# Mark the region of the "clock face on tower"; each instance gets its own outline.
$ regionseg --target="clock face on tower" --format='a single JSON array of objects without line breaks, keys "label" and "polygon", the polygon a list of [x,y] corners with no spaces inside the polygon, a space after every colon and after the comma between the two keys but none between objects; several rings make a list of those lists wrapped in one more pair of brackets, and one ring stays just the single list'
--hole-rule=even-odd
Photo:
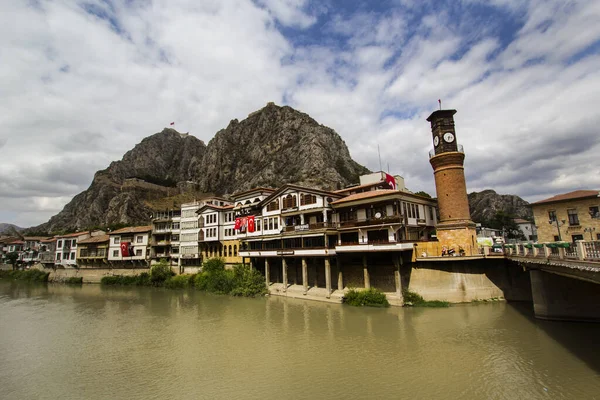
[{"label": "clock face on tower", "polygon": [[455,138],[453,133],[451,132],[447,132],[443,135],[443,139],[448,143],[449,143],[453,142]]},{"label": "clock face on tower", "polygon": [[439,137],[437,136],[435,136],[433,141],[434,145],[434,146],[438,146],[439,142]]}]

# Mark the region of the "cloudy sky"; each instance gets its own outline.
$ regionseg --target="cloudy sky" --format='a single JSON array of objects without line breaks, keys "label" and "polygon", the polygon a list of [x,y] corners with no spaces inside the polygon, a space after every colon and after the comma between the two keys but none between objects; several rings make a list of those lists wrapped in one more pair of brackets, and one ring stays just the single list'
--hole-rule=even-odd
[{"label": "cloudy sky", "polygon": [[163,129],[172,120],[178,130],[191,133],[206,142],[232,119],[241,119],[270,101],[295,107],[335,130],[344,138],[354,159],[372,169],[379,169],[377,147],[379,143],[384,168],[404,176],[409,189],[435,193],[428,153],[433,144],[426,117],[437,108],[439,98],[445,108],[456,108],[457,141],[465,146],[468,191],[478,191],[488,188],[533,200],[576,189],[600,189],[600,1],[548,0],[531,1],[501,0],[382,0],[378,1],[316,0],[14,0],[0,3],[0,221],[29,226],[44,222],[78,193],[88,187],[95,171],[118,159],[144,137]]}]

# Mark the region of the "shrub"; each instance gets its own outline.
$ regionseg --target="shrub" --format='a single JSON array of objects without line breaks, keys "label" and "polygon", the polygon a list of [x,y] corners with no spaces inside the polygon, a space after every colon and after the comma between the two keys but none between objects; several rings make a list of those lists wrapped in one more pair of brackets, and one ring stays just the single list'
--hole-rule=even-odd
[{"label": "shrub", "polygon": [[450,303],[446,301],[436,300],[427,301],[423,299],[423,297],[416,293],[406,290],[403,291],[404,303],[405,306],[428,307],[449,307]]},{"label": "shrub", "polygon": [[225,263],[223,259],[221,258],[212,258],[207,260],[203,263],[202,273],[203,272],[210,273],[216,271],[221,271],[225,269]]},{"label": "shrub", "polygon": [[0,278],[7,279],[16,280],[20,280],[28,282],[47,282],[49,277],[49,272],[45,272],[40,270],[34,269],[29,270],[18,270],[4,271],[0,271]]},{"label": "shrub", "polygon": [[386,307],[390,305],[384,293],[374,287],[369,289],[363,290],[350,289],[344,296],[344,303],[354,306]]},{"label": "shrub", "polygon": [[199,290],[220,294],[228,294],[234,289],[234,280],[235,276],[233,271],[229,270],[218,270],[218,269],[211,272],[202,272],[198,274],[195,279],[195,287]]},{"label": "shrub", "polygon": [[69,284],[82,284],[83,282],[83,278],[81,277],[69,277],[71,278],[67,278],[64,283]]},{"label": "shrub", "polygon": [[185,288],[189,286],[190,277],[189,275],[181,274],[183,275],[178,275],[170,277],[163,283],[166,288],[173,289]]},{"label": "shrub", "polygon": [[167,261],[163,259],[159,263],[152,266],[150,270],[150,281],[152,285],[157,286],[162,286],[167,279],[174,275]]},{"label": "shrub", "polygon": [[261,273],[256,270],[240,264],[239,264],[234,267],[233,271],[234,277],[233,288],[230,293],[235,296],[253,297],[266,294],[268,292],[264,278]]}]

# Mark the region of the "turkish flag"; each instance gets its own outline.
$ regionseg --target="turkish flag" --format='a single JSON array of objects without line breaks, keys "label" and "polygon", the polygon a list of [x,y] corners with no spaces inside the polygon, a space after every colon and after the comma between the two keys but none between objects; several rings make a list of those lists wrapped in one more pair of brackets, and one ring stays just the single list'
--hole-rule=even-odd
[{"label": "turkish flag", "polygon": [[170,124],[172,127],[175,123],[176,122],[171,122]]},{"label": "turkish flag", "polygon": [[255,217],[253,216],[249,216],[248,219],[248,232],[250,232],[250,233],[255,231]]},{"label": "turkish flag", "polygon": [[128,242],[123,242],[120,244],[121,256],[124,257],[128,257],[129,255],[129,247]]},{"label": "turkish flag", "polygon": [[234,230],[239,230],[241,226],[241,222],[240,218],[236,218],[235,221]]},{"label": "turkish flag", "polygon": [[397,189],[396,182],[395,178],[391,175],[386,173],[385,175],[385,179],[386,183],[390,186],[391,189],[395,190]]},{"label": "turkish flag", "polygon": [[241,227],[247,227],[248,219],[247,217],[242,217],[241,220]]}]

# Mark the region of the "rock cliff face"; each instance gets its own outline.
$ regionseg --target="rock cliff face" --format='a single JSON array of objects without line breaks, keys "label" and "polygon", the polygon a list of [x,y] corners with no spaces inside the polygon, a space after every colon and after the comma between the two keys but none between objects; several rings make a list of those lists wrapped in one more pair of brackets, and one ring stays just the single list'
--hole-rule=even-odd
[{"label": "rock cliff face", "polygon": [[[130,151],[126,153],[121,161],[111,163],[107,169],[97,172],[89,188],[76,196],[64,208],[61,212],[54,216],[46,223],[33,229],[37,231],[47,231],[51,232],[80,229],[119,223],[129,224],[146,222],[151,211],[146,204],[145,200],[164,197],[178,190],[174,187],[178,182],[194,180],[199,172],[199,166],[206,147],[202,141],[192,136],[181,134],[171,129],[167,129],[144,139]],[[139,182],[143,180],[148,183]]]},{"label": "rock cliff face", "polygon": [[202,164],[202,177],[199,184],[205,191],[226,194],[259,186],[278,187],[286,183],[292,183],[325,189],[334,189],[340,184],[342,188],[348,184],[358,182],[358,176],[368,172],[366,168],[353,161],[344,142],[336,132],[329,128],[319,124],[309,116],[286,106],[282,107],[270,104],[240,122],[233,120],[226,129],[219,131],[209,143]]},{"label": "rock cliff face", "polygon": [[530,219],[533,217],[531,209],[528,207],[529,203],[518,196],[512,195],[500,195],[492,190],[485,190],[481,192],[475,192],[468,194],[469,205],[472,221],[485,223],[493,218],[498,211],[502,211],[506,214],[514,216],[515,218]]},{"label": "rock cliff face", "polygon": [[240,122],[233,120],[226,129],[219,131],[207,146],[197,138],[168,129],[144,139],[123,157],[122,161],[112,162],[107,169],[97,172],[89,188],[72,199],[60,213],[51,218],[48,222],[32,229],[51,232],[80,229],[119,223],[128,224],[147,223],[151,212],[147,201],[164,198],[189,189],[191,180],[196,191],[223,195],[260,186],[277,187],[286,183],[292,183],[329,189],[358,182],[358,176],[370,171],[353,161],[344,142],[335,131],[318,123],[307,115],[288,107],[279,107],[271,103]]}]

